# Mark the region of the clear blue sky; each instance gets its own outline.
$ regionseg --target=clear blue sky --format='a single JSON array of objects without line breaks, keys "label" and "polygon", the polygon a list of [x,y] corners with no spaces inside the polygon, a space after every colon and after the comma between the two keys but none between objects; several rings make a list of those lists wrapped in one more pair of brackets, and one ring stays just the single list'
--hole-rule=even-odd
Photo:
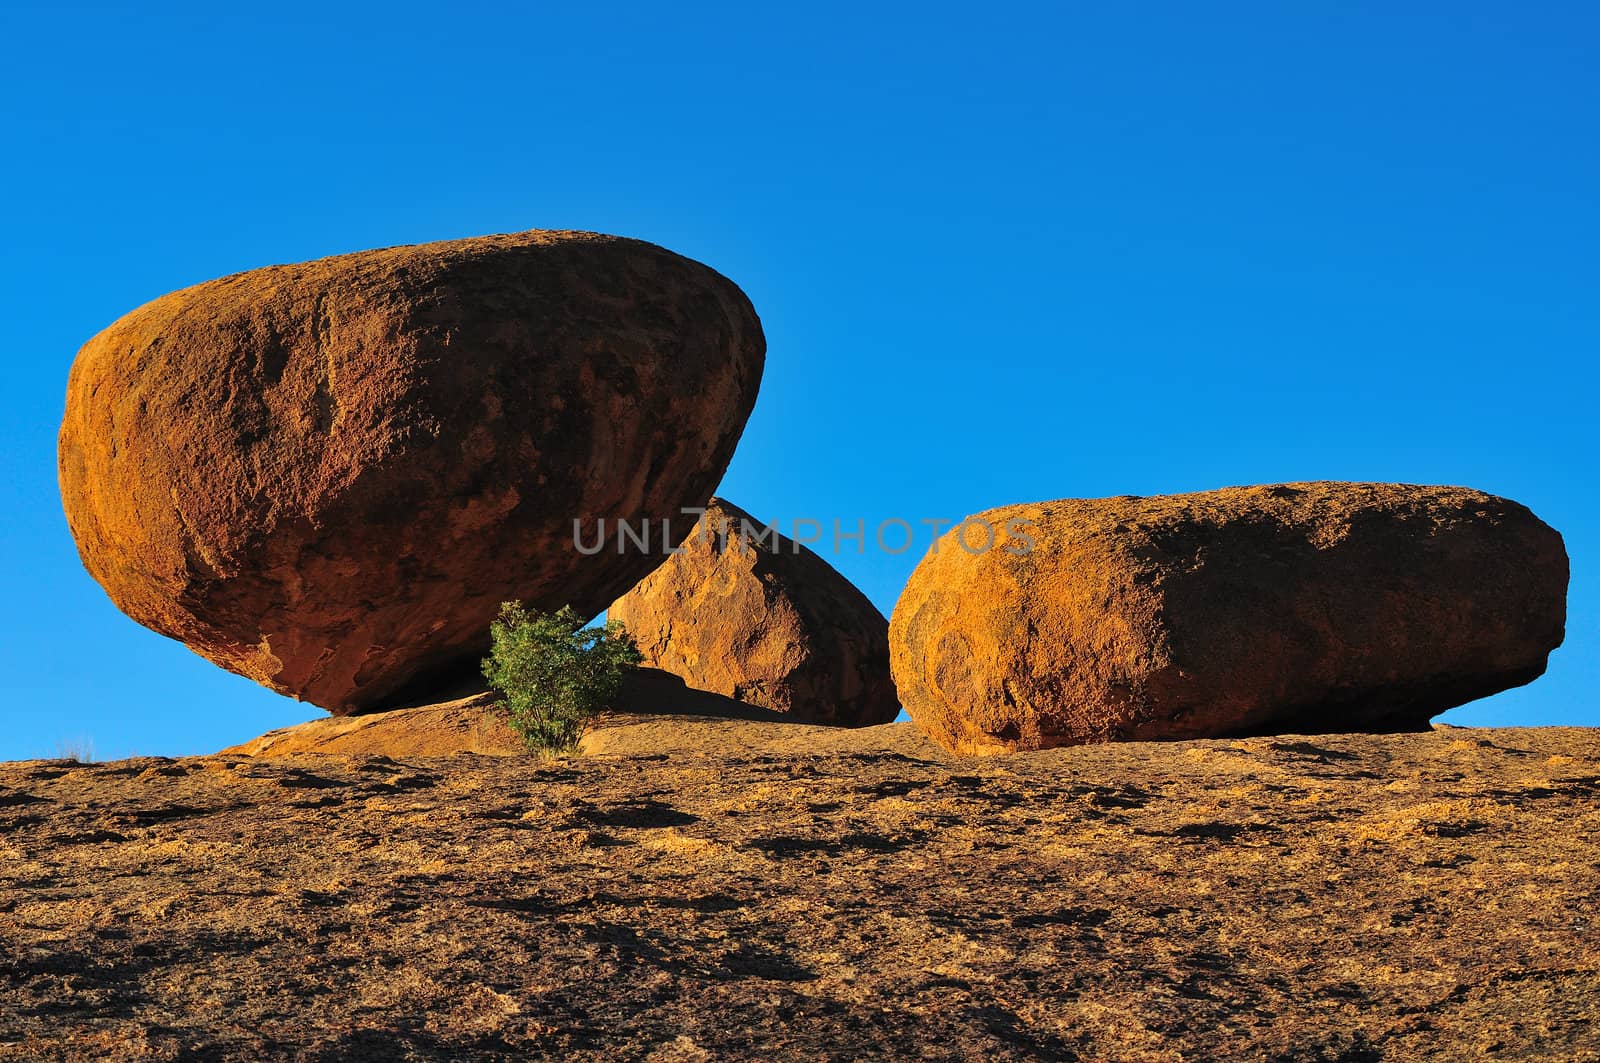
[{"label": "clear blue sky", "polygon": [[[81,569],[58,506],[54,449],[68,367],[78,345],[124,312],[177,287],[243,269],[371,247],[538,227],[591,229],[648,239],[710,264],[743,285],[763,317],[770,346],[763,392],[722,492],[761,517],[954,517],[1006,502],[1322,478],[1467,484],[1521,500],[1565,535],[1573,568],[1567,641],[1538,683],[1449,713],[1457,724],[1600,724],[1593,695],[1600,644],[1600,500],[1593,433],[1600,332],[1600,10],[1587,3],[1303,3],[987,5],[677,5],[411,4],[50,5],[22,2],[0,11],[0,100],[4,101],[0,524],[5,530],[1,758],[53,754],[59,743],[91,739],[98,755],[201,753],[319,713],[219,670],[121,616]],[[845,554],[837,564],[888,613],[915,558]]]}]

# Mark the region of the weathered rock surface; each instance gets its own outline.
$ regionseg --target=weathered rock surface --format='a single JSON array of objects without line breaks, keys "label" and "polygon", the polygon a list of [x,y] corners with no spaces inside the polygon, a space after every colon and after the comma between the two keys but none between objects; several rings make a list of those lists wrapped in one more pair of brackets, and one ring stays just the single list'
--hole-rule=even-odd
[{"label": "weathered rock surface", "polygon": [[[866,740],[906,754],[938,759],[948,755],[909,724],[870,728],[878,737],[855,738],[862,730],[801,723],[788,715],[686,687],[681,678],[650,667],[631,673],[614,705],[592,721],[581,741],[578,753],[589,756],[731,753],[832,753]],[[490,692],[481,692],[443,702],[345,717],[322,718],[279,729],[227,749],[219,755],[281,757],[308,753],[397,757],[448,756],[460,753],[500,756],[529,756],[528,748],[494,707],[496,696]]]},{"label": "weathered rock surface", "polygon": [[1600,731],[1566,728],[1098,745],[963,762],[909,756],[883,743],[909,724],[829,731],[829,752],[713,751],[574,759],[317,756],[0,764],[0,1060],[206,1059],[211,1060],[795,1059],[1364,1061],[1534,1059],[1565,1062],[1600,1058],[1600,962],[1593,927],[1600,886]]},{"label": "weathered rock surface", "polygon": [[898,716],[899,703],[889,671],[887,622],[868,598],[813,551],[771,530],[726,499],[712,498],[696,528],[674,555],[609,607],[608,618],[622,621],[637,641],[646,663],[682,677],[689,686],[775,710],[809,722],[851,726],[883,724]]},{"label": "weathered rock surface", "polygon": [[163,296],[119,320],[83,346],[72,369],[58,450],[65,513],[86,567],[125,613],[222,665],[279,691],[341,713],[391,702],[477,664],[499,603],[512,598],[594,614],[646,573],[656,559],[630,550],[583,556],[574,547],[573,520],[661,520],[705,499],[723,473],[754,402],[765,356],[760,322],[740,289],[713,270],[648,243],[588,233],[532,232],[371,251],[238,274]]},{"label": "weathered rock surface", "polygon": [[[1326,482],[1240,488],[1184,495],[1059,501],[1007,507],[979,514],[1001,534],[995,549],[975,553],[961,548],[953,530],[915,570],[891,620],[893,671],[905,709],[930,736],[954,752],[979,754],[1124,739],[1169,739],[1244,734],[1417,730],[1445,709],[1535,679],[1563,638],[1568,562],[1560,536],[1515,502],[1463,488]],[[1031,522],[1034,550],[1004,529],[1017,520]],[[981,526],[964,532],[975,550],[986,541]]]},{"label": "weathered rock surface", "polygon": [[222,751],[221,756],[280,757],[311,753],[397,757],[434,757],[468,753],[492,756],[526,756],[528,747],[511,729],[502,714],[492,710],[493,696],[486,693],[442,703],[340,717],[324,717],[275,730]]}]

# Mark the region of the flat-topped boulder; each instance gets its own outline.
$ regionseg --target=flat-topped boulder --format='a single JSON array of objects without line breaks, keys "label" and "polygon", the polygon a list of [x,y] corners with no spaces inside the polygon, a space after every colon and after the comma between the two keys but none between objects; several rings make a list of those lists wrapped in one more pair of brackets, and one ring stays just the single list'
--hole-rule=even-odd
[{"label": "flat-topped boulder", "polygon": [[1568,561],[1560,535],[1516,502],[1461,487],[1321,482],[1238,488],[1174,496],[1073,499],[1004,507],[977,515],[1002,538],[988,550],[972,550],[987,538],[979,526],[951,531],[915,569],[890,621],[893,672],[906,711],[935,741],[958,753],[990,753],[1129,739],[1174,739],[1279,733],[1386,732],[1425,729],[1430,718],[1456,705],[1528,682],[1545,672],[1548,654],[1563,642]]}]

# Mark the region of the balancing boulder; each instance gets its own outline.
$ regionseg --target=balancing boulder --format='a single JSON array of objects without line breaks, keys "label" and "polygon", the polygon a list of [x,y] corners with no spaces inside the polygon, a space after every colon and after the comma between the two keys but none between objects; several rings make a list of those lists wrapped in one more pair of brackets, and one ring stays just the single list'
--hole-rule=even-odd
[{"label": "balancing boulder", "polygon": [[[935,740],[958,754],[979,754],[1118,740],[1174,739],[1279,733],[1382,732],[1426,729],[1430,717],[1456,705],[1534,680],[1563,639],[1568,563],[1561,536],[1516,502],[1458,487],[1326,482],[1240,488],[1163,497],[1066,500],[1008,507],[979,515],[996,529],[1016,521],[1035,547],[1004,537],[988,551],[968,552],[952,532],[918,565],[890,620],[893,674],[907,712]],[[984,533],[968,527],[966,541],[982,546]]]},{"label": "balancing boulder", "polygon": [[704,500],[722,476],[756,397],[766,349],[758,317],[740,289],[710,268],[644,242],[589,233],[539,231],[370,251],[238,274],[165,295],[120,319],[81,348],[71,373],[58,451],[65,512],[86,568],[127,615],[231,670],[340,714],[406,701],[474,668],[500,602],[513,599],[596,614],[660,560],[611,548],[589,557],[574,548],[574,522],[661,520]]}]

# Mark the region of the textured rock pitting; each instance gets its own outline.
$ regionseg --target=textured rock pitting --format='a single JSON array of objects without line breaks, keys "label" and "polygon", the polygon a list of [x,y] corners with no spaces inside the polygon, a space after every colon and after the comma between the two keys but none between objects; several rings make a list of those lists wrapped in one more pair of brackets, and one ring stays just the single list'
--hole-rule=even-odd
[{"label": "textured rock pitting", "polygon": [[1100,745],[965,762],[918,754],[894,737],[912,725],[851,729],[748,722],[744,727],[826,733],[830,748],[776,750],[685,741],[683,754],[577,758],[316,756],[0,764],[0,1061],[162,1059],[218,1060],[792,1059],[1365,1061],[1600,1058],[1600,960],[1594,948],[1594,898],[1600,894],[1600,733],[1566,728]]}]

